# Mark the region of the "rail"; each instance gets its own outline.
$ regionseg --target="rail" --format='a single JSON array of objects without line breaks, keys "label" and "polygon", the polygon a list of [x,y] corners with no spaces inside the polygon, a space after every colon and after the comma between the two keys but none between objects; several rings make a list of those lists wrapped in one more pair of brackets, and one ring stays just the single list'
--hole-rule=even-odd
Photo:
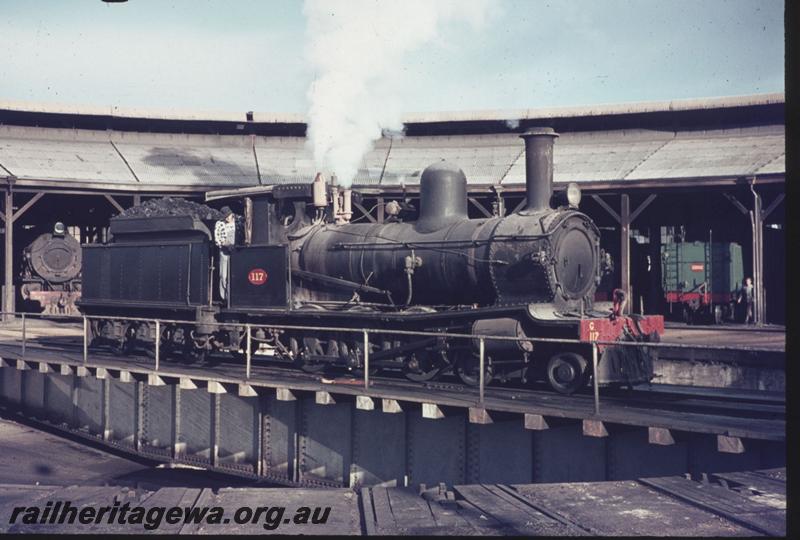
[{"label": "rail", "polygon": [[[470,334],[447,332],[436,332],[397,330],[373,330],[342,327],[270,324],[265,326],[271,329],[284,330],[300,330],[304,331],[361,333],[363,337],[364,361],[363,385],[365,390],[370,388],[369,369],[369,337],[370,333],[412,336],[443,337],[474,340],[478,339],[479,359],[478,408],[484,408],[485,384],[485,344],[486,340],[538,343],[550,343],[590,345],[592,353],[592,374],[597,373],[599,345],[658,348],[760,352],[775,352],[774,349],[754,347],[740,347],[697,345],[677,343],[596,340],[587,342],[578,339],[562,338],[496,336],[484,334]],[[82,355],[84,364],[88,363],[89,340],[89,320],[109,320],[107,316],[83,315],[79,316],[36,313],[0,311],[0,316],[7,322],[6,316],[12,315],[21,319],[21,353],[24,360],[27,350],[27,319],[55,320],[82,321]],[[195,325],[196,321],[126,317],[125,321],[154,324],[156,337],[154,351],[154,372],[158,372],[160,368],[161,352],[160,341],[163,325]],[[252,323],[209,322],[203,324],[216,327],[244,326],[245,334],[245,378],[250,381],[252,364]],[[598,379],[593,375],[594,412],[599,415],[600,405],[600,397]]]}]

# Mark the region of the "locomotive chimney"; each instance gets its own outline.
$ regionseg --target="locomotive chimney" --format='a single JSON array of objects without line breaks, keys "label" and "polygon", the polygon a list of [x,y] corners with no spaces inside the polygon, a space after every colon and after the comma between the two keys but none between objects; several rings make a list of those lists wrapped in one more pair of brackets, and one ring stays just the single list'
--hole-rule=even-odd
[{"label": "locomotive chimney", "polygon": [[553,171],[553,149],[554,141],[558,134],[551,128],[541,127],[543,128],[532,128],[519,136],[525,140],[526,166],[526,194],[527,200],[526,207],[520,212],[525,213],[531,213],[550,208],[550,200],[552,195]]}]

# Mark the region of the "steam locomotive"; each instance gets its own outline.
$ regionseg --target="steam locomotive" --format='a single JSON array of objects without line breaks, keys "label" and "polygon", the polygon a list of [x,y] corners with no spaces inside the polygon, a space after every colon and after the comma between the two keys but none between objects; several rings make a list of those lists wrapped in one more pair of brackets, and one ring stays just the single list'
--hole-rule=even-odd
[{"label": "steam locomotive", "polygon": [[[251,328],[254,362],[283,362],[313,373],[332,369],[364,370],[364,346],[369,347],[369,370],[401,370],[410,381],[427,381],[452,373],[469,385],[479,384],[479,339],[444,335],[568,338],[581,340],[576,344],[485,339],[485,380],[546,380],[556,391],[569,394],[583,386],[590,375],[591,340],[657,341],[664,328],[662,316],[625,316],[620,308],[595,304],[594,294],[600,279],[599,231],[590,218],[577,210],[581,192],[572,184],[555,207],[552,187],[554,130],[540,127],[523,133],[526,150],[526,206],[511,215],[471,220],[467,214],[467,181],[462,169],[443,161],[428,166],[421,175],[418,219],[406,221],[397,202],[387,203],[385,223],[350,223],[352,200],[359,195],[319,176],[308,184],[273,185],[226,194],[241,201],[244,211],[243,238],[230,247],[218,248],[213,239],[214,222],[202,214],[133,216],[121,215],[111,220],[112,241],[105,245],[84,245],[84,284],[81,311],[101,318],[91,320],[92,346],[110,347],[117,352],[152,351],[158,338],[161,352],[194,361],[218,350],[241,355],[246,347],[246,324]],[[652,380],[654,349],[645,347],[602,346],[596,378],[603,385],[635,384]],[[187,320],[191,323],[161,325],[158,337],[153,323],[129,320],[133,317]],[[229,267],[227,287],[217,288],[220,264]],[[318,326],[328,330],[277,329],[281,326]],[[367,344],[362,334],[338,330],[346,328],[369,329]],[[438,335],[393,334],[397,330],[430,332]]]},{"label": "steam locomotive", "polygon": [[21,294],[24,299],[39,303],[44,313],[52,315],[75,315],[79,313],[75,303],[81,294],[81,264],[82,252],[80,243],[68,233],[64,224],[58,221],[53,228],[53,232],[40,235],[23,249],[23,267],[21,275]]}]

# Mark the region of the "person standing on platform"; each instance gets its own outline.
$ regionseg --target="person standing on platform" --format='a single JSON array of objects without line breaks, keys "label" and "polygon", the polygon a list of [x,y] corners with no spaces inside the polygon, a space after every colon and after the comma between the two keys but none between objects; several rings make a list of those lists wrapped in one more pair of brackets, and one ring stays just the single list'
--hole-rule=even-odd
[{"label": "person standing on platform", "polygon": [[739,294],[737,301],[738,304],[744,302],[745,306],[745,324],[754,324],[754,287],[752,283],[752,279],[748,277],[744,279],[743,286]]},{"label": "person standing on platform", "polygon": [[226,206],[221,209],[223,215],[223,219],[216,222],[214,233],[215,241],[216,245],[220,248],[219,267],[219,287],[220,297],[224,300],[228,298],[229,288],[229,261],[232,248],[235,244],[236,234],[236,224],[235,215],[229,207]]}]

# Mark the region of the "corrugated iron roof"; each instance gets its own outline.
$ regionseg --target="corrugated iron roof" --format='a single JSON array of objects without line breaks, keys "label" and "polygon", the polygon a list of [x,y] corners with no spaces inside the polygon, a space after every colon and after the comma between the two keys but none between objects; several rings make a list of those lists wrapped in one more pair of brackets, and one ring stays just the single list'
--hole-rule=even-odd
[{"label": "corrugated iron roof", "polygon": [[218,146],[214,147],[202,146],[156,144],[150,145],[123,143],[116,143],[116,146],[142,184],[163,184],[166,180],[168,184],[183,185],[236,186],[258,183],[255,162],[251,148],[240,146]]},{"label": "corrugated iron roof", "polygon": [[120,158],[110,142],[77,142],[10,138],[2,137],[0,141],[0,164],[19,178],[31,178],[61,180],[65,182],[77,181],[125,184],[135,183],[136,180]]},{"label": "corrugated iron roof", "polygon": [[461,167],[470,184],[488,184],[495,183],[502,178],[524,149],[522,142],[516,134],[499,134],[491,135],[406,137],[394,140],[386,167],[386,173],[382,183],[387,184],[403,183],[408,184],[418,183],[422,170],[427,166],[438,161],[445,160]]},{"label": "corrugated iron roof", "polygon": [[[259,171],[262,184],[311,181],[315,173],[313,158],[304,138],[218,135],[160,134],[1,126],[0,131],[0,165],[21,180],[34,183],[39,180],[104,185],[119,189],[215,188],[259,185]],[[781,125],[698,131],[621,130],[565,133],[557,140],[554,153],[555,182],[626,182],[665,179],[701,179],[705,177],[734,177],[758,174],[785,174],[785,127]],[[416,184],[423,168],[442,159],[462,167],[471,185],[516,185],[524,183],[524,146],[516,133],[488,135],[424,136],[382,139],[365,155],[354,183],[361,186]]]},{"label": "corrugated iron roof", "polygon": [[727,130],[722,132],[678,133],[675,138],[649,157],[625,177],[626,180],[635,180],[661,178],[750,175],[783,153],[785,146],[785,136],[783,125],[772,129],[757,128],[736,130]]}]

